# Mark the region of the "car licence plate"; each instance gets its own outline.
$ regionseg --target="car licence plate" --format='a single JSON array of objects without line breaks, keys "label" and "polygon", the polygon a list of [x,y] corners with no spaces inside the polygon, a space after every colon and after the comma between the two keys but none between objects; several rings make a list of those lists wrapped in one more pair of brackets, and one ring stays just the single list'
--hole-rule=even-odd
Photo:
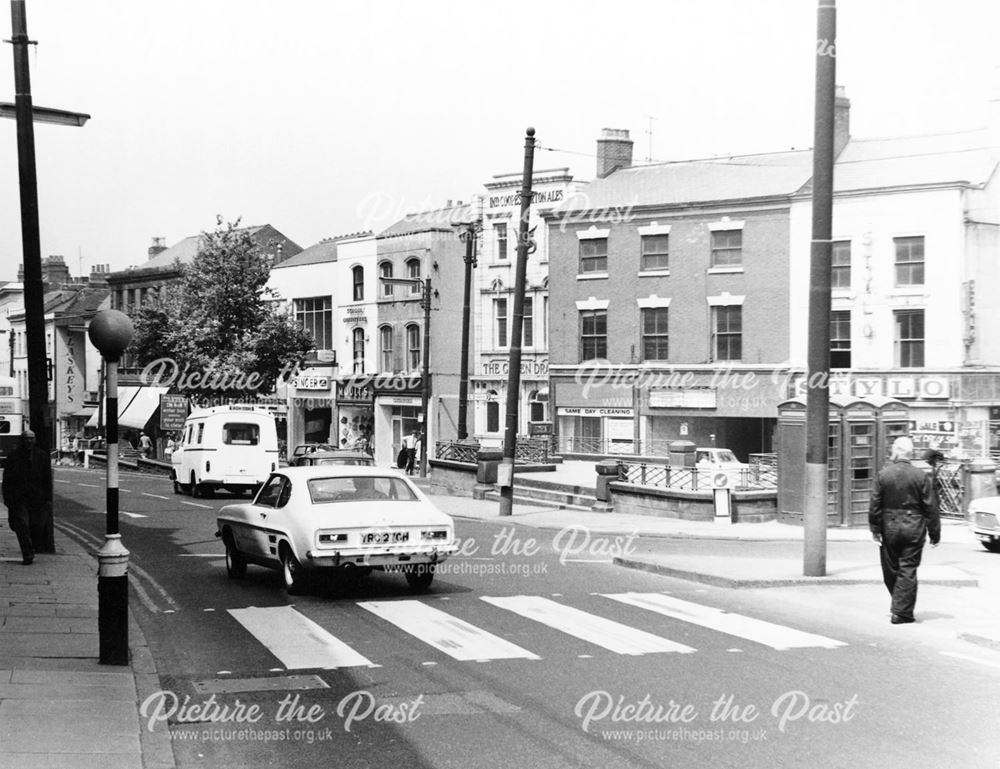
[{"label": "car licence plate", "polygon": [[369,532],[362,535],[362,544],[382,544],[404,542],[409,541],[409,532]]}]

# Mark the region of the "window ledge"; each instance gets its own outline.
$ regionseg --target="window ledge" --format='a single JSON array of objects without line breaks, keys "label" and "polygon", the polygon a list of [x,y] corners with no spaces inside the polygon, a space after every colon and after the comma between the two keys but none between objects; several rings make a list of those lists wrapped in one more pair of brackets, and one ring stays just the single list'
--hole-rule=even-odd
[{"label": "window ledge", "polygon": [[509,268],[511,265],[510,261],[499,261],[491,263],[485,266],[489,268]]},{"label": "window ledge", "polygon": [[607,272],[596,272],[592,273],[583,273],[576,276],[577,280],[591,280],[608,279],[609,275]]},{"label": "window ledge", "polygon": [[645,270],[647,271],[640,270],[638,274],[639,277],[670,277],[670,270],[668,269],[666,270]]},{"label": "window ledge", "polygon": [[707,274],[736,274],[745,272],[743,266],[729,266],[727,267],[711,267],[707,269]]}]

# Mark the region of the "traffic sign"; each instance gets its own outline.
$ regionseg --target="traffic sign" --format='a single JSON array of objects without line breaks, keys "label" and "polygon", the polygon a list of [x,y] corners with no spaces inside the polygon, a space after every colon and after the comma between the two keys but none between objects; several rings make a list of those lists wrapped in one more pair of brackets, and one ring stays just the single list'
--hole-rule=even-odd
[{"label": "traffic sign", "polygon": [[713,473],[712,480],[712,488],[728,488],[730,484],[730,480],[728,474],[725,472],[718,471]]}]

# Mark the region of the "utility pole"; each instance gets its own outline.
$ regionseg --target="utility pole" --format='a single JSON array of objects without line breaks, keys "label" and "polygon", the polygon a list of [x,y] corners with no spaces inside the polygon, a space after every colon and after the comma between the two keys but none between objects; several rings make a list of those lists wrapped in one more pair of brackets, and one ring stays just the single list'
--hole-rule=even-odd
[{"label": "utility pole", "polygon": [[469,345],[471,318],[470,296],[472,287],[472,270],[477,266],[476,243],[478,233],[481,229],[481,221],[475,220],[468,223],[463,223],[459,232],[459,238],[465,243],[466,251],[464,258],[465,268],[464,284],[460,374],[458,416],[458,440],[464,440],[468,438],[467,422],[468,418],[469,356]]},{"label": "utility pole", "polygon": [[514,467],[516,452],[516,440],[519,417],[521,355],[522,349],[523,313],[527,260],[528,254],[535,250],[535,244],[530,240],[529,223],[533,176],[534,128],[528,127],[526,131],[522,185],[520,196],[520,213],[517,252],[508,381],[506,403],[506,425],[502,460],[498,470],[498,484],[500,488],[500,499],[499,516],[512,516]]},{"label": "utility pole", "polygon": [[429,405],[431,388],[430,377],[430,322],[432,287],[431,279],[427,277],[423,283],[423,293],[421,305],[424,311],[422,375],[421,379],[422,389],[422,420],[420,470],[420,477],[426,478],[429,452],[428,439]]},{"label": "utility pole", "polygon": [[[15,90],[14,118],[16,122],[23,259],[24,295],[29,407],[29,425],[36,435],[36,445],[48,454],[52,447],[52,425],[48,410],[48,378],[45,334],[44,289],[42,278],[36,164],[33,126],[35,121],[81,126],[89,119],[89,115],[33,106],[30,83],[28,47],[37,43],[30,40],[27,33],[25,0],[11,0],[12,36],[10,41],[13,51]],[[44,542],[34,542],[36,552],[55,553],[52,519],[52,488],[50,484],[44,491],[46,518],[44,525]],[[10,104],[0,104],[0,117],[11,117]]]},{"label": "utility pole", "polygon": [[836,88],[836,0],[819,0],[817,22],[815,102],[812,196],[812,230],[808,324],[807,396],[806,419],[806,453],[803,572],[805,576],[826,576],[826,545],[828,462],[831,278],[835,92]]}]

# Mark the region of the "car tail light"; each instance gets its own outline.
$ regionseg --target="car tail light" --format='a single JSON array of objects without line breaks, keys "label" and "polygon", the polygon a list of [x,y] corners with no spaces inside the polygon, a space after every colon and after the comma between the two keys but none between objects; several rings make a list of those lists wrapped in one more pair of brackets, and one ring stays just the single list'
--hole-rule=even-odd
[{"label": "car tail light", "polygon": [[211,468],[211,462],[207,460],[205,464],[205,471],[206,473],[210,472]]},{"label": "car tail light", "polygon": [[448,538],[448,530],[426,530],[421,532],[421,539],[425,541],[443,540]]},{"label": "car tail light", "polygon": [[317,540],[322,543],[346,542],[348,538],[347,533],[335,533],[325,532],[318,534]]},{"label": "car tail light", "polygon": [[275,463],[273,461],[271,464],[271,472],[274,472],[276,469]]}]

